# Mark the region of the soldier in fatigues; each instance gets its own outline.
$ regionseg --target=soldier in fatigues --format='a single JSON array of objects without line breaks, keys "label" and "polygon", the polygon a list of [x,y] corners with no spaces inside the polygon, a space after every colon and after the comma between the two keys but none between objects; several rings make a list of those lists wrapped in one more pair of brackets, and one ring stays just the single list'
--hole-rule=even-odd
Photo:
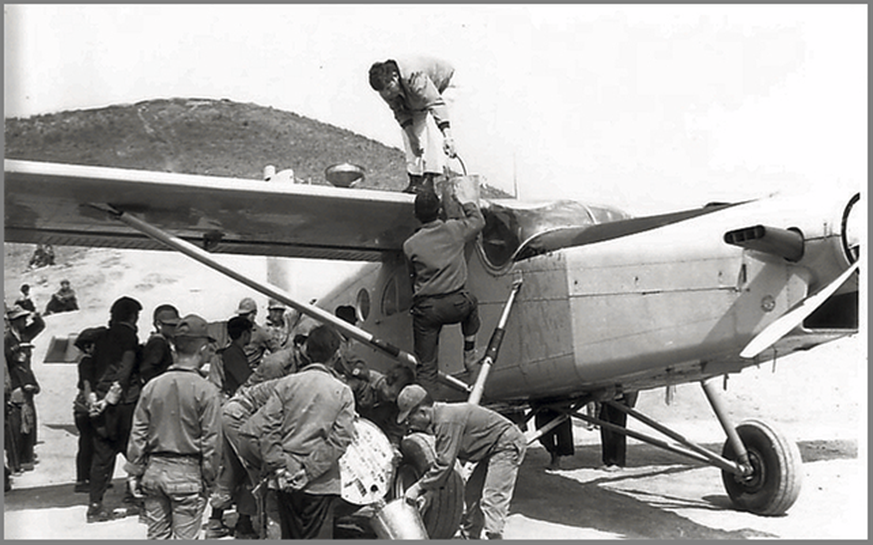
[{"label": "soldier in fatigues", "polygon": [[188,315],[180,321],[174,333],[177,360],[166,372],[150,381],[144,388],[136,408],[127,457],[129,461],[125,468],[130,476],[129,484],[140,495],[144,494],[149,539],[197,539],[208,494],[215,480],[220,462],[220,396],[216,387],[201,376],[198,371],[213,354],[215,340],[208,335],[206,321],[195,315]]}]

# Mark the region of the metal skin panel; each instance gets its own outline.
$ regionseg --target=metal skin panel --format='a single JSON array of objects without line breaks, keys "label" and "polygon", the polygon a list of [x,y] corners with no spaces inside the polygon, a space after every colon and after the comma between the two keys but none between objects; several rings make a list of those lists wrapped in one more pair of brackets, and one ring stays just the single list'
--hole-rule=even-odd
[{"label": "metal skin panel", "polygon": [[[808,295],[810,284],[822,285],[832,280],[833,273],[842,269],[835,255],[835,234],[831,224],[834,196],[823,202],[800,199],[773,200],[768,207],[758,202],[610,242],[565,250],[569,273],[576,364],[582,387],[651,383],[653,376],[665,377],[672,366],[683,374],[682,381],[717,373],[720,367],[707,365],[710,361],[739,368],[757,361],[739,359],[738,352],[758,332]],[[755,221],[786,227],[803,226],[808,237],[804,258],[795,264],[774,256],[742,249],[722,243],[722,236],[731,226],[750,224]]]},{"label": "metal skin panel", "polygon": [[[567,287],[565,258],[562,252],[520,262],[502,274],[496,275],[485,266],[480,253],[476,252],[468,261],[469,272],[468,287],[479,299],[479,312],[482,323],[477,343],[483,353],[503,310],[515,274],[521,273],[524,282],[509,316],[503,342],[496,362],[490,373],[484,395],[484,399],[526,399],[529,394],[546,395],[557,392],[564,393],[568,384],[575,384],[578,378],[573,359],[573,337],[569,315],[570,310]],[[460,355],[460,331],[454,331],[453,335],[457,347],[450,354]],[[441,339],[441,362],[446,361],[443,357],[446,335],[445,330]]]}]

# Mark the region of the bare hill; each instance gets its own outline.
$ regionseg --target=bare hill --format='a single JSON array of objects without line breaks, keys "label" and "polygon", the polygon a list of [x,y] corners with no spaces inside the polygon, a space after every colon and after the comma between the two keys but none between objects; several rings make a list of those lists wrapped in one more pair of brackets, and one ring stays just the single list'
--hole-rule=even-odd
[{"label": "bare hill", "polygon": [[6,157],[19,159],[258,179],[262,177],[264,166],[273,163],[278,169],[293,168],[298,179],[315,184],[324,183],[323,170],[334,163],[351,162],[366,167],[365,186],[386,189],[402,188],[405,181],[403,152],[343,129],[291,113],[257,105],[236,103],[228,100],[172,99],[146,101],[131,105],[121,105],[89,110],[70,111],[5,121]]},{"label": "bare hill", "polygon": [[[145,101],[131,105],[116,105],[98,109],[70,111],[31,117],[5,119],[5,153],[7,158],[181,173],[261,179],[265,165],[274,165],[278,170],[292,168],[297,179],[305,183],[326,184],[323,171],[332,164],[348,162],[365,167],[365,179],[360,187],[387,190],[400,190],[407,185],[404,156],[401,151],[344,129],[289,112],[267,107],[224,100],[178,98]],[[482,191],[486,197],[508,196],[498,190],[487,188]]]}]

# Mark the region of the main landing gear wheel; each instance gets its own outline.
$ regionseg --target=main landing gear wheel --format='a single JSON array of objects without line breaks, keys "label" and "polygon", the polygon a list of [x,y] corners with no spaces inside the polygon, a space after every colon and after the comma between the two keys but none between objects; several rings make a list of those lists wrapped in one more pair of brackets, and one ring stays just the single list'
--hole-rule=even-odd
[{"label": "main landing gear wheel", "polygon": [[[802,481],[802,462],[797,445],[787,439],[768,424],[759,420],[747,420],[737,426],[736,430],[747,451],[753,470],[751,475],[744,477],[722,470],[722,479],[728,495],[737,507],[761,515],[782,515],[793,505],[799,494]],[[727,441],[722,451],[725,458],[736,461],[737,457],[732,447]]]},{"label": "main landing gear wheel", "polygon": [[[443,487],[434,493],[430,504],[422,515],[429,539],[452,539],[460,526],[464,503],[464,481],[458,470],[454,469],[450,474]],[[432,437],[419,433],[414,433],[404,439],[401,445],[404,460],[397,470],[393,488],[394,498],[399,497],[423,475],[435,461],[435,450]]]}]

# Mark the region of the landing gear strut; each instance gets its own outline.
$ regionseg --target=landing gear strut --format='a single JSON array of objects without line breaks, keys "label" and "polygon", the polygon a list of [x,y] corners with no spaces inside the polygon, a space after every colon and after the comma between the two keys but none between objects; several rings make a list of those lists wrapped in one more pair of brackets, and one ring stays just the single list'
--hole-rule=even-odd
[{"label": "landing gear strut", "polygon": [[735,505],[742,509],[762,515],[780,515],[785,513],[798,498],[802,482],[801,459],[798,447],[767,423],[760,420],[747,420],[734,428],[723,408],[715,386],[715,379],[710,379],[701,383],[708,400],[728,437],[722,452],[723,458],[738,461],[742,474],[722,470],[722,478],[726,491]]},{"label": "landing gear strut", "polygon": [[747,420],[734,427],[722,405],[716,390],[715,383],[711,380],[701,382],[704,392],[727,436],[721,455],[715,453],[692,442],[681,435],[623,404],[603,401],[674,440],[678,445],[586,415],[578,410],[582,403],[577,403],[571,407],[556,405],[551,408],[566,413],[539,430],[529,441],[533,441],[540,435],[555,426],[567,415],[620,433],[661,448],[721,469],[723,482],[728,495],[737,508],[762,515],[782,515],[791,507],[798,497],[802,481],[801,458],[796,444],[786,438],[767,423],[759,420]]}]

